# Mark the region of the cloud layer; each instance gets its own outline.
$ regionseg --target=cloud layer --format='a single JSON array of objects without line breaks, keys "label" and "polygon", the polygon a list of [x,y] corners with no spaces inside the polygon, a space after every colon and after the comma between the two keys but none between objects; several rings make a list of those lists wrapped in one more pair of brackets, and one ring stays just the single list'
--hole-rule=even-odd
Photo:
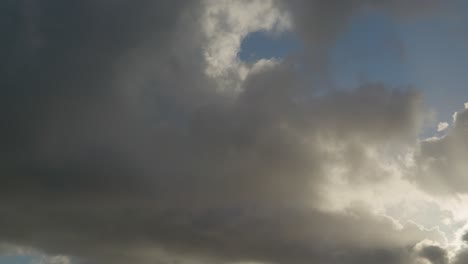
[{"label": "cloud layer", "polygon": [[[464,165],[467,111],[459,112],[445,137],[417,142],[425,116],[420,92],[413,90],[395,90],[383,84],[367,83],[346,91],[322,91],[311,86],[302,73],[324,71],[329,46],[354,12],[362,8],[379,8],[398,18],[422,14],[417,5],[398,1],[376,5],[366,1],[352,1],[344,5],[328,1],[140,1],[85,0],[77,2],[44,0],[2,2],[0,27],[4,33],[0,53],[4,59],[1,63],[0,134],[2,172],[0,178],[0,238],[8,252],[15,246],[36,249],[51,255],[48,262],[119,263],[240,263],[250,261],[265,263],[321,263],[325,264],[384,263],[414,264],[426,260],[433,264],[447,264],[449,260],[445,234],[437,228],[425,227],[411,221],[399,221],[358,197],[357,189],[381,185],[407,184],[419,193],[466,193],[463,175],[467,170]],[[295,56],[248,65],[236,57],[241,40],[251,31],[295,31],[306,44],[306,57],[300,59]],[[344,186],[351,200],[338,204],[343,194],[337,186]],[[462,264],[465,254],[462,249],[453,262]],[[424,240],[431,241],[432,245],[419,244]]]}]

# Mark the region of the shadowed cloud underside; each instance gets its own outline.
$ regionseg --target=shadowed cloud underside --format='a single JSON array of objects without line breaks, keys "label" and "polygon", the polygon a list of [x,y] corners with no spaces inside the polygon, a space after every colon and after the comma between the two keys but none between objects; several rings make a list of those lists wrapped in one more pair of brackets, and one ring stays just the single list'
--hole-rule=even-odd
[{"label": "shadowed cloud underside", "polygon": [[[401,25],[435,17],[442,18],[458,13],[457,5],[431,1],[383,1],[273,0],[129,1],[83,0],[78,2],[51,0],[24,0],[0,2],[0,29],[2,33],[0,72],[0,165],[0,263],[65,264],[189,263],[386,264],[464,264],[468,258],[466,239],[467,200],[468,110],[463,104],[451,106],[455,113],[452,120],[438,120],[427,104],[427,89],[411,84],[411,79],[388,81],[399,76],[385,71],[406,60],[404,45],[393,34],[354,32],[352,25],[364,14],[371,14],[362,27],[383,17],[387,19],[372,30],[393,22]],[[361,52],[361,42],[389,54],[373,54],[359,63],[364,70],[379,62],[393,64],[375,68],[385,78],[348,81],[339,74],[337,51],[357,37],[356,43],[349,43],[350,51]],[[398,53],[402,58],[387,61],[387,55]],[[433,137],[420,138],[429,128]],[[347,57],[352,66],[356,54]]]}]

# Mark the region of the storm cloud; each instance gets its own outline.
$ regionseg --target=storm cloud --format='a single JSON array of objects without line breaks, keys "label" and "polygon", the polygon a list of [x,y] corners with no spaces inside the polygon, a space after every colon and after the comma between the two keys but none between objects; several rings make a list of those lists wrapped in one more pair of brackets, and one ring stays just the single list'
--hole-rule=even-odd
[{"label": "storm cloud", "polygon": [[[59,257],[47,260],[51,263],[90,263],[232,263],[238,262],[348,264],[366,263],[412,264],[425,259],[435,264],[447,264],[449,260],[446,250],[436,245],[418,250],[415,246],[425,239],[443,245],[446,235],[437,228],[427,228],[410,221],[402,222],[378,212],[361,201],[347,201],[345,206],[333,206],[333,198],[341,195],[333,187],[338,181],[350,192],[362,185],[385,184],[395,179],[394,170],[401,170],[403,181],[430,194],[440,182],[452,191],[465,192],[463,158],[468,147],[461,143],[466,136],[466,111],[459,112],[446,137],[417,143],[425,116],[421,93],[416,89],[395,89],[383,83],[366,83],[348,90],[318,91],[300,74],[304,71],[320,71],[327,61],[328,47],[356,10],[369,6],[387,11],[393,16],[406,18],[424,13],[416,4],[408,8],[401,0],[375,5],[360,0],[341,3],[325,1],[245,1],[241,3],[257,5],[241,14],[255,17],[255,10],[267,10],[263,16],[272,18],[250,26],[232,26],[243,19],[230,1],[125,1],[87,0],[77,1],[26,0],[1,2],[0,87],[0,146],[1,167],[0,182],[0,241],[5,244],[5,252],[26,248]],[[278,60],[266,60],[249,65],[230,55],[217,62],[217,48],[231,38],[234,44],[225,48],[235,52],[247,32],[258,30],[293,30],[305,43],[311,64],[293,56]],[[403,166],[399,155],[413,149],[416,169]],[[439,177],[445,170],[454,170],[450,178]],[[453,263],[459,264],[464,255],[460,254]],[[220,8],[208,8],[221,2]]]}]

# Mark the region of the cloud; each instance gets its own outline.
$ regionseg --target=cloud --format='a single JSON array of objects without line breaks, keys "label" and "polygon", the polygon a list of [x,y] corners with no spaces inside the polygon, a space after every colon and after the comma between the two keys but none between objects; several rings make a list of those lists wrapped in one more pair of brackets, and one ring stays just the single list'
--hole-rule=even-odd
[{"label": "cloud", "polygon": [[427,246],[421,249],[419,253],[420,257],[424,258],[428,260],[433,264],[448,264],[449,262],[448,254],[447,254],[446,250],[438,246],[430,245],[432,246]]},{"label": "cloud", "polygon": [[466,246],[467,240],[467,234],[465,230],[463,234],[461,237],[461,242],[465,243],[462,245],[456,253],[451,262],[449,263],[456,264],[462,264],[467,262],[468,260],[468,250]]},{"label": "cloud", "polygon": [[465,233],[462,237],[462,239],[464,242],[468,242],[468,233]]},{"label": "cloud", "polygon": [[449,124],[446,122],[440,122],[437,127],[437,131],[440,132],[444,131],[445,130],[449,127]]},{"label": "cloud", "polygon": [[[444,242],[445,236],[437,229],[427,229],[411,221],[400,222],[353,200],[338,211],[327,208],[327,186],[343,181],[349,191],[360,184],[387,183],[396,177],[385,158],[414,145],[422,123],[421,95],[416,91],[398,91],[377,83],[366,84],[351,90],[319,93],[307,88],[297,70],[297,61],[293,58],[255,64],[244,77],[220,74],[242,64],[233,57],[242,39],[251,30],[273,30],[283,22],[283,8],[293,15],[295,29],[306,39],[317,37],[328,46],[351,13],[351,3],[340,6],[318,1],[313,4],[266,1],[245,2],[246,6],[230,2],[162,1],[81,1],[70,4],[62,1],[42,0],[26,7],[18,1],[3,3],[0,27],[6,30],[0,51],[2,56],[0,85],[4,95],[0,99],[0,135],[2,172],[0,176],[0,227],[0,241],[40,249],[52,256],[72,256],[47,258],[48,263],[65,263],[76,258],[87,263],[229,263],[243,261],[271,263],[414,263],[414,246],[423,239]],[[464,111],[443,142],[463,137]],[[432,153],[429,143],[424,142],[417,164],[424,164]],[[40,37],[40,44],[31,49],[31,32]],[[422,256],[430,260],[438,259],[429,248]],[[220,93],[220,86],[227,85],[237,93]],[[36,10],[32,19],[27,8]]]},{"label": "cloud", "polygon": [[468,250],[464,249],[466,250],[463,250],[458,253],[453,261],[453,264],[460,264],[467,263],[468,259]]},{"label": "cloud", "polygon": [[36,261],[38,262],[34,262],[31,264],[70,264],[71,262],[71,261],[68,257],[64,256],[54,256],[50,257],[43,257],[38,260]]},{"label": "cloud", "polygon": [[203,46],[203,54],[207,63],[205,71],[208,76],[218,79],[219,89],[226,89],[230,90],[239,88],[239,82],[245,79],[251,69],[252,66],[241,61],[238,56],[241,46],[241,42],[249,33],[259,31],[269,32],[272,34],[277,34],[291,29],[291,24],[288,13],[279,9],[273,0],[241,1],[220,1],[206,0],[202,2],[205,8],[201,20],[202,33],[204,41]]},{"label": "cloud", "polygon": [[[188,116],[185,124],[167,123],[151,128],[152,134],[143,136],[147,146],[140,145],[141,138],[128,138],[127,142],[101,141],[116,134],[111,126],[97,126],[92,119],[86,119],[85,128],[93,127],[96,134],[76,133],[61,140],[54,129],[49,130],[57,146],[39,146],[49,152],[46,156],[41,154],[20,179],[5,179],[10,191],[5,192],[8,201],[2,205],[6,217],[0,221],[3,226],[18,225],[22,229],[5,231],[3,236],[15,242],[44,248],[54,254],[59,253],[115,261],[114,256],[140,248],[163,247],[182,255],[196,255],[204,253],[213,258],[240,260],[257,260],[302,263],[315,258],[334,263],[372,261],[380,257],[395,261],[409,254],[405,248],[426,237],[443,241],[441,234],[426,231],[414,226],[397,227],[386,218],[375,216],[361,209],[338,213],[324,212],[314,208],[320,205],[319,185],[328,182],[326,173],[338,163],[350,172],[344,176],[352,182],[358,178],[352,172],[368,164],[364,148],[380,145],[412,137],[415,131],[412,112],[419,100],[411,93],[390,92],[378,85],[362,87],[355,92],[335,93],[300,103],[294,102],[294,95],[301,92],[293,88],[294,79],[286,65],[280,65],[247,78],[243,92],[229,105],[211,105],[198,109]],[[119,257],[120,261],[148,261],[128,253],[127,258]],[[25,203],[32,204],[34,209],[23,212],[16,210]],[[365,100],[372,102],[363,106],[358,103]],[[133,144],[139,146],[137,150],[127,147]]]},{"label": "cloud", "polygon": [[465,175],[468,170],[465,164],[464,159],[467,153],[467,147],[465,138],[467,137],[467,122],[468,112],[466,109],[456,113],[456,118],[453,123],[452,128],[447,131],[447,135],[441,138],[435,138],[431,140],[425,140],[420,143],[420,148],[415,157],[417,170],[414,179],[420,186],[430,192],[447,195],[452,195],[458,193],[467,193],[467,184]]}]

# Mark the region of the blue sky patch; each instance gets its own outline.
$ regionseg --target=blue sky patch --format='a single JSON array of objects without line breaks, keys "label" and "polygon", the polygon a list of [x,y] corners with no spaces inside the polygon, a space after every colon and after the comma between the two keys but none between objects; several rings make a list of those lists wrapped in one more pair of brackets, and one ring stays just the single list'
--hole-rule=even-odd
[{"label": "blue sky patch", "polygon": [[0,264],[28,264],[35,263],[33,262],[35,258],[31,257],[32,256],[20,255],[12,256],[14,255],[10,256],[0,256]]},{"label": "blue sky patch", "polygon": [[275,35],[267,32],[261,31],[256,31],[258,32],[253,32],[247,35],[242,42],[241,45],[240,51],[238,55],[241,60],[247,62],[254,62],[261,59],[282,58],[293,52],[297,51],[301,49],[301,43],[297,36],[290,32],[278,35]]},{"label": "blue sky patch", "polygon": [[350,88],[355,87],[363,82],[381,82],[395,87],[408,86],[409,80],[407,66],[404,59],[405,54],[403,44],[399,37],[397,29],[393,23],[392,19],[386,14],[373,11],[362,14],[358,14],[352,18],[350,25],[338,38],[335,46],[332,51],[331,58],[331,70],[335,85],[339,88]]}]

